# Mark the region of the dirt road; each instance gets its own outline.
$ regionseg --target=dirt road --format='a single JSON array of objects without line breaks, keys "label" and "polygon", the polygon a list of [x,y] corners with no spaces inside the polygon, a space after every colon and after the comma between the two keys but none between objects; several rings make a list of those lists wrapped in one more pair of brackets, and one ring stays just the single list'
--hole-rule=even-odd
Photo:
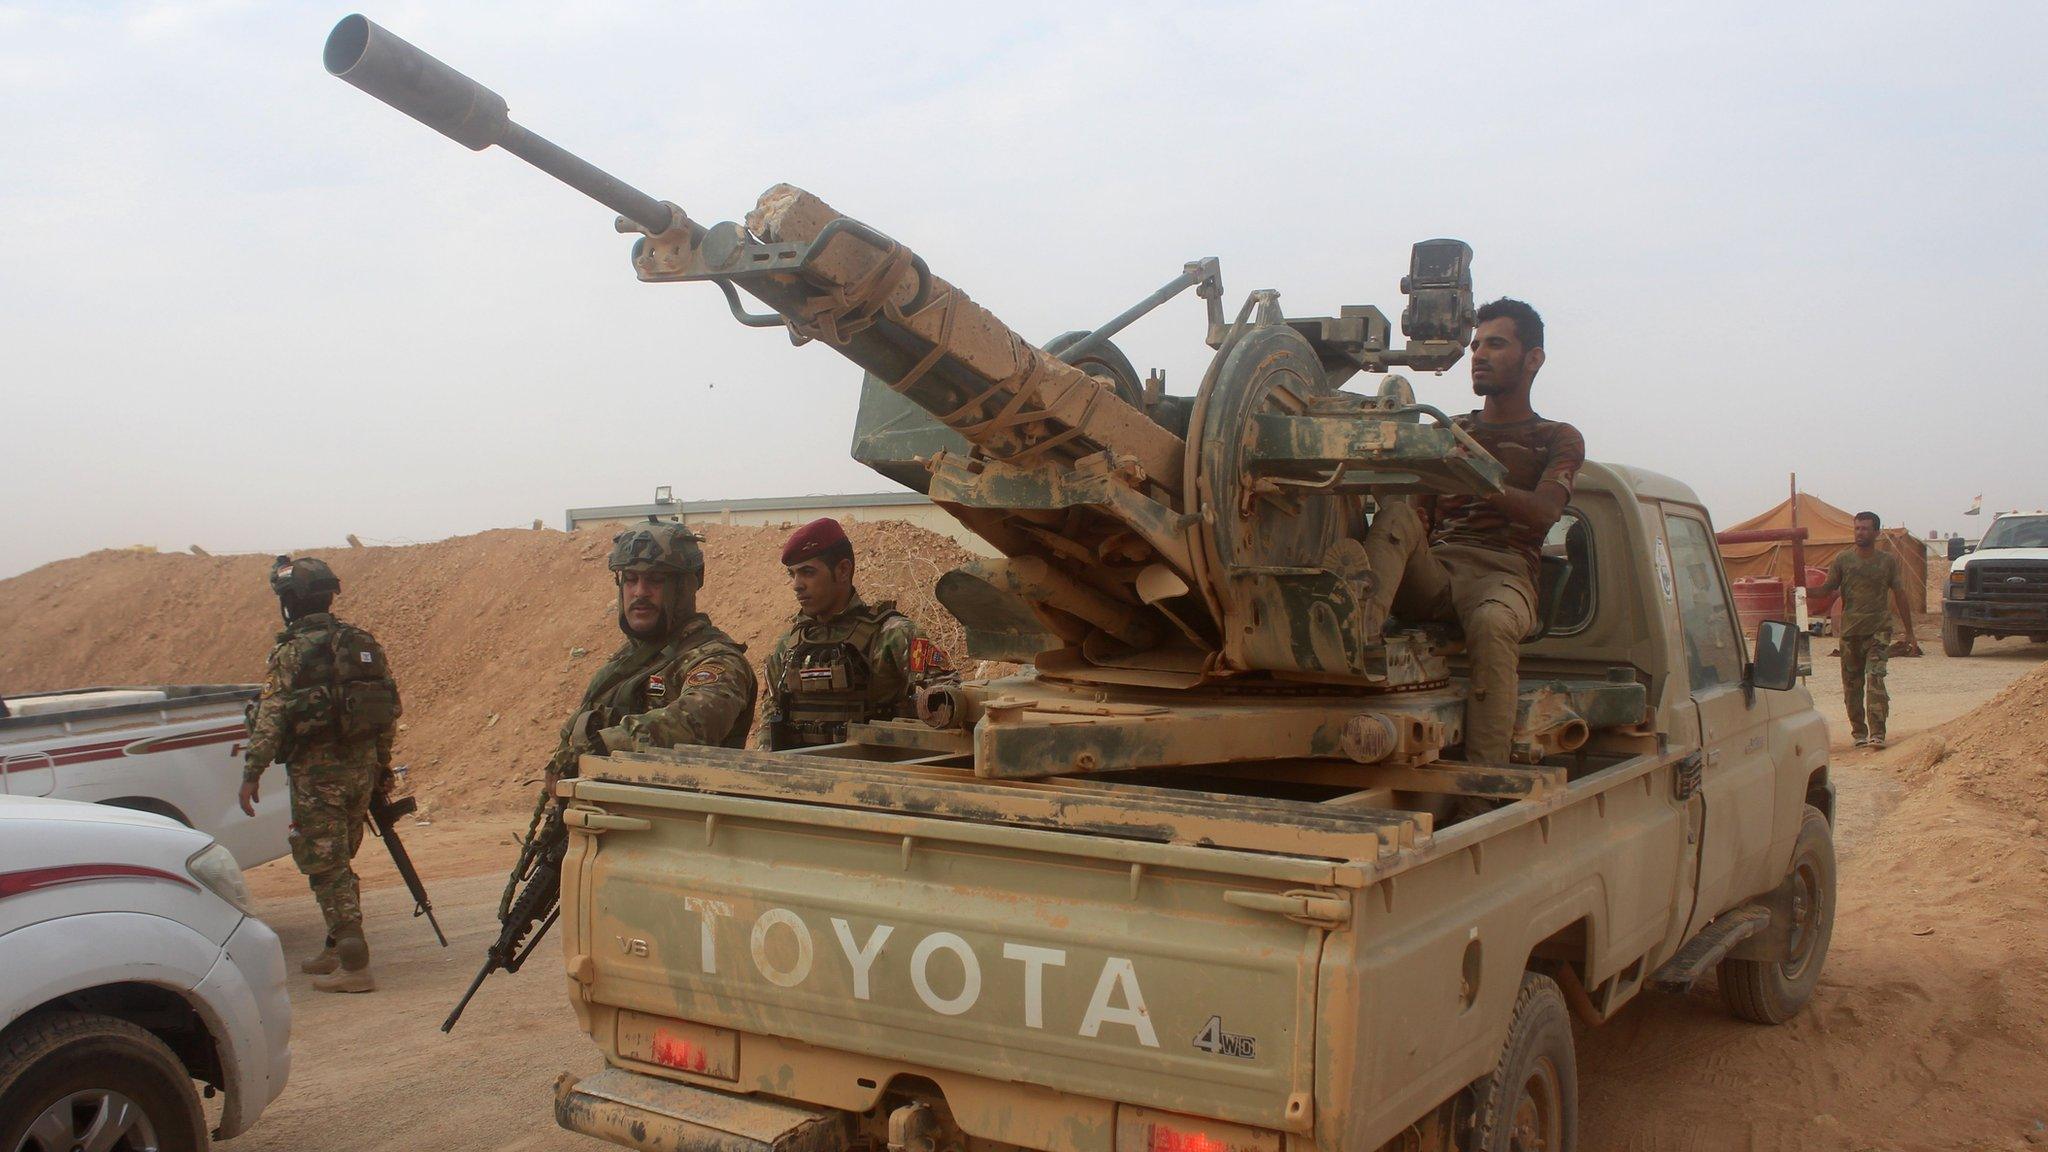
[{"label": "dirt road", "polygon": [[[1977,707],[2014,680],[2048,660],[2048,645],[2033,644],[2020,637],[1978,641],[1971,657],[1952,659],[1943,655],[1939,644],[1939,616],[1922,616],[1916,625],[1924,656],[1889,660],[1887,682],[1892,701],[1889,736],[1901,737],[1946,723]],[[1813,675],[1807,683],[1817,708],[1828,721],[1835,751],[1852,750],[1840,681],[1840,660],[1833,655],[1838,643],[1832,636],[1812,639]]]},{"label": "dirt road", "polygon": [[418,1149],[592,1152],[601,1145],[555,1128],[550,1107],[550,1088],[561,1071],[592,1072],[602,1063],[575,1023],[552,936],[521,973],[493,975],[450,1035],[438,1026],[466,987],[497,930],[495,911],[505,869],[516,854],[508,836],[525,821],[509,818],[404,829],[408,845],[429,882],[450,947],[440,949],[425,921],[410,919],[410,902],[379,845],[369,841],[357,857],[379,991],[357,996],[322,995],[297,970],[297,960],[319,949],[323,927],[303,881],[286,859],[257,869],[249,877],[262,917],[280,934],[290,963],[294,1061],[290,1085],[252,1132],[226,1146],[237,1152],[413,1152]]},{"label": "dirt road", "polygon": [[[1686,997],[1646,993],[1613,1023],[1579,1034],[1584,1150],[1650,1152],[2026,1148],[2029,1125],[2048,1116],[2042,971],[2048,954],[2034,936],[2048,912],[2048,849],[2022,815],[1962,806],[1923,765],[1932,737],[1915,744],[1909,732],[1952,721],[2048,658],[2048,647],[2009,641],[1985,644],[1966,662],[1932,656],[1893,662],[1894,747],[1885,753],[1837,752],[1842,859],[1840,919],[1816,1006],[1785,1028],[1762,1028],[1730,1020],[1710,983]],[[496,931],[493,913],[518,816],[410,828],[409,841],[433,887],[452,947],[438,949],[373,843],[360,856],[380,992],[342,998],[312,993],[294,962],[318,947],[320,926],[302,881],[284,860],[250,874],[262,915],[278,930],[295,965],[292,1085],[252,1133],[231,1145],[239,1152],[418,1149],[593,1152],[598,1145],[554,1128],[548,1090],[560,1071],[594,1072],[599,1059],[575,1027],[555,949],[545,945],[527,971],[492,977],[451,1036],[436,1030]],[[1815,697],[1840,732],[1841,703],[1831,641],[1816,644]]]}]

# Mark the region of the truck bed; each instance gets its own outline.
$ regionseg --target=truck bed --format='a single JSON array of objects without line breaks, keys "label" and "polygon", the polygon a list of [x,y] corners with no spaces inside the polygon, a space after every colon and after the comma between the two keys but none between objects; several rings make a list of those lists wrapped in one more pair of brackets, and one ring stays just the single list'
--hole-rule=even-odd
[{"label": "truck bed", "polygon": [[74,800],[157,813],[214,836],[248,869],[286,853],[290,805],[280,769],[267,782],[253,820],[239,810],[240,758],[248,736],[243,710],[259,691],[258,685],[223,684],[84,688],[9,699],[10,708],[21,703],[26,713],[0,718],[0,793]]},{"label": "truck bed", "polygon": [[[582,778],[563,782],[578,835],[563,876],[564,923],[579,1011],[612,1065],[674,1079],[864,1112],[895,1076],[934,1081],[956,1111],[990,1110],[967,1128],[1041,1148],[1101,1149],[1085,1132],[1021,1131],[1012,1110],[1017,1083],[1058,1094],[1064,1123],[1111,1125],[1104,1097],[1270,1129],[1305,1131],[1312,1118],[1318,968],[1330,931],[1349,923],[1360,890],[1424,857],[1434,838],[1429,812],[1392,806],[1394,790],[1372,790],[1373,804],[1319,802],[1086,779],[987,782],[962,769],[692,747],[584,760]],[[1482,786],[1562,801],[1564,768],[1480,769],[1455,766],[1433,770]]]}]

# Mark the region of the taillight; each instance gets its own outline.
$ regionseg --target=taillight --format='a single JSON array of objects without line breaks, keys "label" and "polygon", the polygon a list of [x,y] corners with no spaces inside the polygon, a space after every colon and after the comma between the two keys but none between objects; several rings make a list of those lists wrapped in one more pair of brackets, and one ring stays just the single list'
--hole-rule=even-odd
[{"label": "taillight", "polygon": [[698,1023],[621,1010],[618,1014],[615,1033],[617,1054],[621,1058],[723,1080],[736,1081],[738,1069],[738,1035],[733,1031]]},{"label": "taillight", "polygon": [[1148,1145],[1150,1152],[1227,1152],[1228,1145],[1222,1140],[1202,1132],[1178,1130],[1165,1124],[1155,1122],[1149,1126]]},{"label": "taillight", "polygon": [[1115,1152],[1279,1152],[1282,1136],[1277,1132],[1128,1105],[1120,1105],[1117,1114]]}]

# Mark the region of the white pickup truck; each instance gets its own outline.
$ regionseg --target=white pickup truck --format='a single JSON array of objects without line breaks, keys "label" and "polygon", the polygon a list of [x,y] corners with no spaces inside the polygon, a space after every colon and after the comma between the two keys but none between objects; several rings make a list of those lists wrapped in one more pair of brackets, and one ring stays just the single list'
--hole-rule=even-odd
[{"label": "white pickup truck", "polygon": [[0,795],[60,798],[151,812],[206,833],[226,847],[245,870],[285,855],[290,806],[285,788],[266,789],[252,820],[237,807],[241,757],[249,736],[243,712],[259,686],[230,684],[91,688],[6,698],[6,715],[0,718]]},{"label": "white pickup truck", "polygon": [[1942,607],[1942,640],[1946,656],[1968,657],[1978,636],[2024,635],[2036,642],[2048,642],[2048,511],[1998,514],[1976,548],[1952,564]]}]

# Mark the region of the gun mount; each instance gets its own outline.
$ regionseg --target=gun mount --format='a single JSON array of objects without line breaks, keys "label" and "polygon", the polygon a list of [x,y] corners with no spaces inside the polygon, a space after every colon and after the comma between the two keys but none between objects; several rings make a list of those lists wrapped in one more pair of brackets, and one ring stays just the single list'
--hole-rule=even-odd
[{"label": "gun mount", "polygon": [[[631,263],[645,282],[710,281],[743,325],[784,328],[795,342],[823,342],[867,371],[870,384],[855,455],[920,488],[1003,555],[947,574],[938,595],[968,628],[973,655],[1034,660],[1042,677],[1070,683],[1181,690],[1206,685],[1253,691],[1309,682],[1351,692],[1423,688],[1446,680],[1445,662],[1418,633],[1389,636],[1363,605],[1374,579],[1358,541],[1370,500],[1412,493],[1481,493],[1500,490],[1502,468],[1438,411],[1417,404],[1405,379],[1389,374],[1373,395],[1339,390],[1353,375],[1402,367],[1441,372],[1459,359],[1473,326],[1469,247],[1452,239],[1417,243],[1404,291],[1403,347],[1392,346],[1390,320],[1375,306],[1346,306],[1334,317],[1285,317],[1272,290],[1255,291],[1227,322],[1217,261],[1197,260],[1152,296],[1099,329],[1036,346],[935,272],[905,245],[793,186],[771,187],[742,221],[701,225],[676,205],[647,196],[511,121],[503,98],[357,14],[336,26],[324,49],[328,71],[476,151],[498,145],[613,209],[619,231],[637,233]],[[1156,380],[1142,383],[1109,339],[1139,316],[1190,287],[1207,303],[1212,363],[1193,398],[1167,397]],[[748,312],[740,292],[770,309]]]}]

